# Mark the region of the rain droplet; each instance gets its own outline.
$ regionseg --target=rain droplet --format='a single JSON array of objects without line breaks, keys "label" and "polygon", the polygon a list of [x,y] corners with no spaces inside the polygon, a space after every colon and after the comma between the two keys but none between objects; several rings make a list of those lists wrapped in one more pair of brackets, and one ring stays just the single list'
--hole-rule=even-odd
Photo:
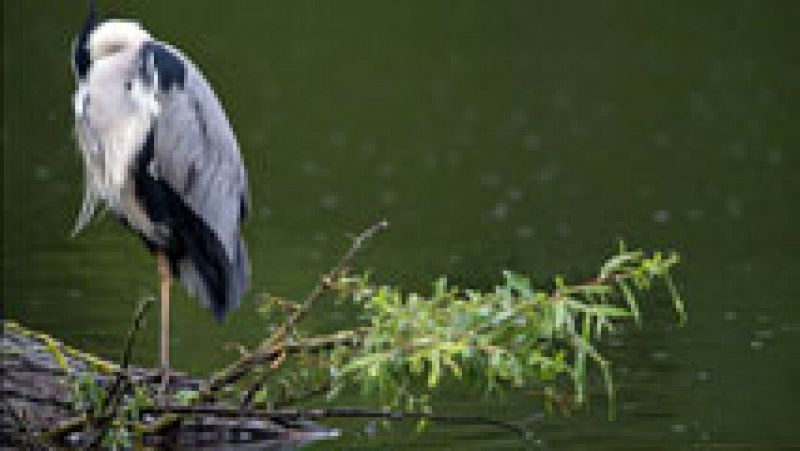
[{"label": "rain droplet", "polygon": [[395,171],[393,165],[388,162],[382,162],[378,167],[376,172],[378,176],[385,178],[389,178],[393,176]]},{"label": "rain droplet", "polygon": [[666,361],[669,357],[669,353],[666,351],[660,350],[662,351],[656,351],[651,354],[652,359],[654,360],[659,361]]},{"label": "rain droplet", "polygon": [[726,199],[726,203],[725,207],[729,215],[734,218],[738,218],[742,216],[742,208],[741,201],[737,197],[731,196]]},{"label": "rain droplet", "polygon": [[782,162],[782,154],[780,150],[774,149],[770,151],[769,151],[767,155],[767,162],[772,165],[779,166]]},{"label": "rain droplet", "polygon": [[705,215],[705,214],[704,210],[696,208],[692,209],[690,209],[686,214],[687,217],[690,221],[695,222],[700,221]]},{"label": "rain droplet", "polygon": [[758,340],[755,340],[751,341],[750,345],[753,350],[759,350],[763,348],[763,342]]},{"label": "rain droplet", "polygon": [[652,220],[657,223],[662,224],[667,223],[670,219],[671,215],[669,211],[664,209],[660,209],[662,210],[658,210],[653,213]]},{"label": "rain droplet", "polygon": [[487,173],[480,176],[480,183],[485,186],[496,186],[500,183],[500,178],[497,174],[493,173]]},{"label": "rain droplet", "polygon": [[337,194],[333,193],[328,193],[323,195],[320,201],[322,207],[328,210],[335,210],[340,204],[340,200]]},{"label": "rain droplet", "polygon": [[380,198],[379,200],[382,205],[387,206],[393,205],[397,200],[397,196],[395,192],[391,191],[385,191],[380,194]]},{"label": "rain droplet", "polygon": [[337,147],[343,147],[347,141],[347,137],[344,131],[334,131],[330,136],[330,142],[332,146]]},{"label": "rain droplet", "polygon": [[534,233],[534,231],[532,227],[528,225],[522,225],[517,227],[516,232],[516,236],[521,239],[528,239],[532,237]]},{"label": "rain droplet", "polygon": [[541,148],[541,136],[537,133],[532,131],[524,135],[522,140],[523,146],[526,150],[533,151],[539,151]]},{"label": "rain droplet", "polygon": [[768,340],[774,337],[774,333],[772,330],[768,330],[764,329],[766,330],[758,330],[754,332],[755,337],[761,340]]},{"label": "rain droplet", "polygon": [[450,166],[451,167],[455,167],[459,165],[461,161],[461,154],[456,151],[451,151],[446,154],[446,164]]},{"label": "rain droplet", "polygon": [[557,167],[554,165],[548,165],[539,170],[535,177],[536,181],[541,184],[547,184],[553,181],[558,171]]},{"label": "rain droplet", "polygon": [[321,173],[320,165],[316,162],[311,160],[306,160],[301,165],[301,171],[306,175],[317,175]]},{"label": "rain droplet", "polygon": [[508,192],[508,196],[509,200],[513,201],[517,201],[521,200],[524,196],[524,192],[521,190],[517,188],[510,188]]},{"label": "rain droplet", "polygon": [[504,202],[500,202],[496,203],[491,212],[491,216],[496,220],[501,221],[507,218],[509,209],[508,205]]},{"label": "rain droplet", "polygon": [[686,424],[678,423],[671,425],[671,429],[673,433],[682,434],[687,432],[688,428]]},{"label": "rain droplet", "polygon": [[557,91],[554,95],[553,103],[556,109],[563,111],[569,110],[573,103],[571,97],[566,92],[562,91]]},{"label": "rain droplet", "polygon": [[370,141],[367,141],[361,144],[361,151],[363,155],[367,156],[371,156],[375,154],[376,148],[375,144]]},{"label": "rain droplet", "polygon": [[737,312],[733,311],[725,311],[723,315],[724,320],[729,321],[733,321],[737,319]]}]

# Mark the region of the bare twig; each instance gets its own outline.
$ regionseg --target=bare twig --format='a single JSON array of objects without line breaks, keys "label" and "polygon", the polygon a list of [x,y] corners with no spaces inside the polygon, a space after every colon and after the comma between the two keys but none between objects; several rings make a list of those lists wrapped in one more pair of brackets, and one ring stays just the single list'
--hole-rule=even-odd
[{"label": "bare twig", "polygon": [[108,388],[104,410],[107,406],[112,412],[117,406],[123,380],[127,379],[127,375],[135,342],[136,336],[141,328],[144,317],[146,313],[153,304],[153,298],[147,297],[141,301],[138,307],[128,333],[120,367],[120,371],[117,374],[113,384]]},{"label": "bare twig", "polygon": [[242,408],[252,407],[256,393],[263,388],[269,375],[268,371],[274,369],[274,365],[283,356],[302,353],[315,353],[332,349],[337,346],[353,346],[360,342],[364,331],[362,327],[356,330],[342,331],[328,335],[311,338],[293,342],[286,343],[274,353],[268,355],[263,363],[271,363],[265,368],[265,373],[259,376],[255,383],[252,384],[244,393],[241,404]]},{"label": "bare twig", "polygon": [[101,405],[101,415],[95,422],[98,433],[90,447],[95,448],[99,446],[100,442],[110,426],[116,410],[122,397],[123,388],[128,382],[128,371],[135,341],[138,332],[141,328],[143,319],[150,306],[153,304],[153,298],[147,297],[142,300],[138,306],[128,333],[120,367],[113,383],[107,390],[105,400]]},{"label": "bare twig", "polygon": [[301,319],[314,303],[318,299],[327,291],[338,276],[348,268],[356,254],[360,251],[365,243],[380,231],[388,227],[388,221],[382,220],[371,226],[355,237],[350,248],[330,271],[323,275],[298,308],[277,329],[271,336],[263,341],[254,352],[241,358],[221,371],[213,375],[209,381],[201,390],[197,402],[203,402],[214,398],[217,391],[224,386],[236,381],[244,375],[256,364],[278,356],[288,333],[295,324]]}]

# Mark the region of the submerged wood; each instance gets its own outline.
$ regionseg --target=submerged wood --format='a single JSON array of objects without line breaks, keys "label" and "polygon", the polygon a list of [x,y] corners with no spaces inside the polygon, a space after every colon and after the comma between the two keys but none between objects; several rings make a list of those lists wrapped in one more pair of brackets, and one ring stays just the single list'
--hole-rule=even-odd
[{"label": "submerged wood", "polygon": [[[2,402],[0,406],[0,445],[35,448],[53,446],[52,440],[58,440],[60,446],[84,446],[88,443],[96,443],[97,436],[87,437],[85,416],[71,404],[71,385],[80,375],[89,375],[96,380],[99,386],[107,389],[119,383],[120,365],[97,357],[64,344],[45,334],[32,331],[11,321],[4,321],[2,340]],[[144,446],[196,446],[213,445],[229,447],[256,447],[260,449],[303,443],[336,436],[337,432],[302,418],[276,418],[232,415],[222,403],[208,403],[206,411],[183,418],[171,428],[143,433],[141,439]],[[129,367],[125,379],[131,384],[137,384],[156,389],[161,379],[156,369]],[[199,390],[207,381],[182,374],[173,374],[169,391]],[[143,413],[143,425],[156,423],[160,415]],[[214,409],[225,411],[225,415],[215,414]]]}]

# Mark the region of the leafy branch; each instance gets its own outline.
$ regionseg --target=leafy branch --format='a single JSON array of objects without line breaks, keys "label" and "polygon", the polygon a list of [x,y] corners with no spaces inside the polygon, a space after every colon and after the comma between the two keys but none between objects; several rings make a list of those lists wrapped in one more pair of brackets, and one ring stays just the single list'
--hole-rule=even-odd
[{"label": "leafy branch", "polygon": [[[328,345],[321,349],[327,356],[317,360],[322,368],[328,368],[329,400],[349,386],[360,386],[363,392],[377,396],[386,407],[431,410],[430,399],[435,390],[447,376],[461,381],[468,374],[479,379],[488,392],[504,387],[539,387],[550,404],[564,389],[564,381],[570,381],[575,404],[580,405],[586,398],[588,363],[593,363],[600,370],[611,408],[614,394],[611,364],[597,349],[603,335],[614,331],[618,324],[628,322],[641,323],[640,296],[660,280],[670,294],[681,322],[685,321],[685,309],[670,276],[670,270],[678,261],[678,255],[630,251],[620,244],[619,252],[603,264],[597,277],[583,283],[570,285],[561,277],[556,277],[550,290],[534,289],[527,277],[510,271],[503,272],[502,283],[489,292],[451,286],[443,276],[434,282],[430,294],[404,293],[396,287],[374,284],[368,275],[343,275],[331,287],[342,298],[348,300],[360,310],[360,328],[337,333],[327,341],[316,338],[301,340],[293,345],[318,353],[322,341]],[[310,373],[309,367],[304,366],[286,377],[295,380]]]}]

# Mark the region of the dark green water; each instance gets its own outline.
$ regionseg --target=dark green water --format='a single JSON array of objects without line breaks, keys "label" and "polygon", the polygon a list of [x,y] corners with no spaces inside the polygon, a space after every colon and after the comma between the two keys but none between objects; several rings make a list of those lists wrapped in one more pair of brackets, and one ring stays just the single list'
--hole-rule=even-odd
[{"label": "dark green water", "polygon": [[[346,235],[385,215],[392,221],[391,231],[376,239],[358,261],[387,281],[419,289],[435,274],[447,273],[461,285],[491,287],[502,269],[513,268],[544,282],[555,272],[578,278],[592,273],[621,236],[634,245],[679,250],[685,259],[676,275],[688,303],[690,323],[682,330],[664,307],[645,307],[645,329],[631,331],[609,350],[620,390],[616,421],[608,421],[602,394],[570,418],[543,418],[536,433],[540,446],[567,449],[713,446],[776,447],[800,444],[798,401],[800,397],[800,242],[798,232],[800,90],[799,9],[795,2],[581,2],[556,7],[528,2],[230,2],[100,2],[104,9],[139,18],[152,33],[183,48],[204,70],[224,102],[238,134],[250,176],[254,213],[245,230],[254,266],[253,291],[300,298],[348,244]],[[80,202],[82,175],[72,135],[70,40],[82,22],[83,2],[5,1],[3,23],[3,300],[4,314],[102,355],[116,358],[137,300],[156,291],[155,263],[139,243],[107,215],[74,240],[68,234]],[[223,342],[253,343],[266,332],[252,295],[221,327],[194,301],[179,292],[173,306],[173,366],[200,374],[233,358]],[[349,422],[341,440],[318,446],[481,448],[518,447],[512,436],[490,429],[436,425],[420,436],[403,426],[365,435],[365,424]],[[537,398],[518,393],[495,401],[453,388],[436,401],[442,413],[480,413],[515,419],[541,411]],[[156,362],[156,312],[136,353],[140,364]],[[307,324],[316,331],[347,320],[344,313],[322,305]]]}]

